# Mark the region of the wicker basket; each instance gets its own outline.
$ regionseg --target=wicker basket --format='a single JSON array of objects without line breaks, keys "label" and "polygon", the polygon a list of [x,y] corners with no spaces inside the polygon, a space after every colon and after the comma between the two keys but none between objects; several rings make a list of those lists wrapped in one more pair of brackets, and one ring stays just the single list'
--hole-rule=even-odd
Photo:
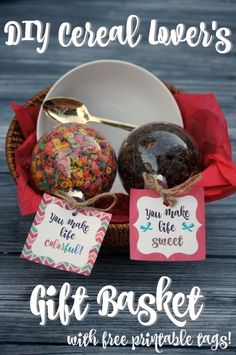
[{"label": "wicker basket", "polygon": [[[17,176],[15,164],[15,150],[24,142],[24,137],[18,123],[14,117],[8,129],[6,140],[6,157],[9,169],[13,179],[17,183]],[[117,247],[128,247],[129,243],[129,224],[110,224],[104,240],[104,244],[108,246]],[[49,90],[49,87],[36,94],[30,99],[26,102],[26,106],[39,106],[43,101],[45,97]],[[167,84],[166,85],[172,94],[182,91],[171,85]]]}]

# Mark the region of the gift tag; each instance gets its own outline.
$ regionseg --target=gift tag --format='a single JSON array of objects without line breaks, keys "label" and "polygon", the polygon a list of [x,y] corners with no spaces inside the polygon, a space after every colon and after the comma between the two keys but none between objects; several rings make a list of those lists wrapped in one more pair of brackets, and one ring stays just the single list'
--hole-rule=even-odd
[{"label": "gift tag", "polygon": [[90,275],[92,269],[96,260],[98,253],[110,221],[112,215],[110,214],[95,210],[89,210],[81,209],[77,212],[66,203],[60,199],[46,194],[44,194],[30,231],[21,254],[21,258],[27,259],[32,261],[63,270],[86,275]]},{"label": "gift tag", "polygon": [[201,260],[205,259],[205,217],[204,190],[201,188],[193,188],[186,194],[176,197],[177,201],[175,206],[169,207],[164,204],[162,197],[158,194],[151,190],[144,190],[132,189],[130,197],[130,256],[132,260],[163,261],[182,261]]}]

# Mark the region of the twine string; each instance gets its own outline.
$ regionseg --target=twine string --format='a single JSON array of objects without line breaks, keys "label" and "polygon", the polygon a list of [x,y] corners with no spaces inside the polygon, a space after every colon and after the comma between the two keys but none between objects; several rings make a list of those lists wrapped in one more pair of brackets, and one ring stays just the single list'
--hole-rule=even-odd
[{"label": "twine string", "polygon": [[144,171],[143,176],[145,187],[145,188],[154,190],[156,192],[160,194],[163,199],[164,203],[171,207],[175,205],[177,201],[175,197],[176,196],[186,193],[188,191],[195,185],[199,182],[201,178],[201,174],[196,174],[192,176],[184,182],[183,183],[178,185],[171,188],[166,188],[162,186],[154,176],[145,172]]},{"label": "twine string", "polygon": [[[143,176],[145,188],[150,189],[160,194],[163,199],[164,203],[170,206],[174,206],[178,200],[174,197],[185,193],[188,191],[200,181],[201,177],[201,173],[192,176],[183,183],[178,185],[171,188],[167,188],[163,187],[153,175],[144,172]],[[117,198],[116,194],[109,192],[102,193],[87,200],[83,201],[79,201],[74,197],[70,195],[66,192],[61,190],[55,190],[54,195],[68,203],[72,208],[77,210],[81,208],[84,208],[88,210],[94,210],[94,209],[102,211],[109,211],[114,207],[117,202]],[[111,197],[112,201],[107,208],[97,208],[93,205],[100,200],[107,197]]]},{"label": "twine string", "polygon": [[[79,201],[74,197],[68,194],[67,192],[59,190],[54,190],[54,195],[60,198],[70,205],[70,207],[77,210],[81,208],[83,208],[87,210],[93,210],[95,209],[101,211],[108,211],[112,209],[115,205],[117,201],[117,197],[116,194],[108,192],[102,193],[84,201]],[[102,199],[107,197],[112,197],[113,200],[107,208],[98,208],[93,206],[95,203]]]}]

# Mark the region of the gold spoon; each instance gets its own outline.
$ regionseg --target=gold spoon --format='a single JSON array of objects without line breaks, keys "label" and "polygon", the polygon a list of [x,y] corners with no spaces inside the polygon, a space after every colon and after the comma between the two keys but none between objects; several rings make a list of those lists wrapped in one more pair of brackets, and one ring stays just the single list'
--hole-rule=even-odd
[{"label": "gold spoon", "polygon": [[71,98],[61,97],[55,97],[45,101],[43,104],[43,110],[48,117],[56,121],[61,123],[76,122],[82,124],[86,124],[90,122],[95,122],[100,123],[127,130],[127,131],[131,131],[136,128],[136,126],[104,118],[93,116],[90,114],[86,106],[82,103],[76,100]]}]

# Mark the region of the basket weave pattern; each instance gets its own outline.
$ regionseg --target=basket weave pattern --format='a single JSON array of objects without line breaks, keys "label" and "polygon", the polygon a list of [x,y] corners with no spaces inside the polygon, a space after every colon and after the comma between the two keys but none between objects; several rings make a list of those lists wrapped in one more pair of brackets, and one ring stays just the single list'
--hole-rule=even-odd
[{"label": "basket weave pattern", "polygon": [[[15,150],[23,143],[24,139],[22,132],[18,123],[14,117],[7,132],[5,149],[6,153],[6,157],[9,169],[13,179],[17,184],[17,175],[15,163]],[[128,247],[129,243],[129,224],[110,224],[104,240],[103,244],[114,247]],[[45,88],[30,99],[26,102],[26,106],[40,106],[42,103],[50,88]],[[166,85],[172,94],[180,92],[180,90],[172,85],[166,84]]]}]

